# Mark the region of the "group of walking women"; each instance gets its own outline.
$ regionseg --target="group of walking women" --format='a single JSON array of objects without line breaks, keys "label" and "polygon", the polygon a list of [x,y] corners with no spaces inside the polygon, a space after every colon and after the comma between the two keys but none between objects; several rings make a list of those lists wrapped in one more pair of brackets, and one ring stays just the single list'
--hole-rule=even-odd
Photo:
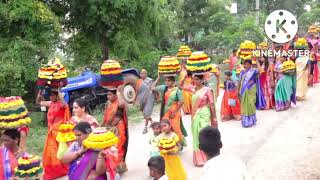
[{"label": "group of walking women", "polygon": [[[236,119],[241,120],[243,127],[250,127],[256,124],[257,119],[256,114],[256,109],[263,110],[274,109],[277,111],[283,111],[289,109],[292,103],[296,103],[297,100],[305,100],[308,87],[319,82],[318,67],[317,61],[319,55],[318,50],[320,45],[320,41],[317,41],[317,43],[301,45],[297,46],[296,43],[286,49],[281,45],[275,45],[273,49],[281,52],[289,50],[311,50],[309,55],[301,53],[297,56],[289,57],[283,55],[275,57],[258,57],[254,62],[250,59],[242,61],[244,68],[242,71],[238,71],[239,77],[238,79],[230,79],[231,73],[226,73],[227,78],[224,84],[225,88],[224,96],[222,101],[221,114],[222,120]],[[286,61],[294,61],[296,67],[295,71],[290,73],[283,71],[283,67]],[[304,41],[306,40],[296,38],[296,41]],[[231,69],[235,72],[236,68]],[[231,100],[234,100],[233,104]]]},{"label": "group of walking women", "polygon": [[[119,141],[116,147],[117,149],[117,156],[107,156],[107,151],[99,151],[101,152],[86,149],[82,144],[82,141],[91,133],[93,129],[100,126],[98,122],[94,117],[88,114],[85,100],[81,98],[74,101],[73,106],[73,116],[70,117],[69,107],[64,101],[59,91],[55,90],[50,90],[50,101],[42,101],[41,94],[39,93],[37,101],[43,106],[48,107],[48,132],[44,147],[43,158],[43,162],[44,172],[43,179],[49,180],[68,175],[70,180],[87,179],[106,179],[106,171],[108,171],[113,180],[117,172],[120,173],[126,171],[125,159],[126,157],[128,141],[127,120],[125,105],[118,99],[117,90],[108,90],[107,95],[108,101],[105,109],[104,120],[101,125],[101,126],[111,128],[116,128],[118,133]],[[77,138],[74,142],[70,144],[67,152],[63,154],[62,158],[58,159],[57,155],[59,144],[56,139],[58,131],[58,125],[62,123],[71,123],[75,125],[73,130]]]}]

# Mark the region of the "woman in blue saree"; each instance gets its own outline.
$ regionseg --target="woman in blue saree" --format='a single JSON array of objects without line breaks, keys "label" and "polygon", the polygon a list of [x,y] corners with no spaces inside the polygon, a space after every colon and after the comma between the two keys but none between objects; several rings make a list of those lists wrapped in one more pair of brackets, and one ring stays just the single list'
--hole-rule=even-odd
[{"label": "woman in blue saree", "polygon": [[244,66],[245,70],[241,73],[240,77],[239,94],[241,101],[241,118],[242,126],[245,127],[250,127],[256,124],[257,120],[256,113],[256,109],[263,109],[266,105],[266,104],[259,81],[258,74],[259,76],[259,72],[257,69],[251,68],[252,64],[252,60],[245,60],[244,62]]},{"label": "woman in blue saree", "polygon": [[105,155],[101,152],[90,150],[85,149],[82,145],[82,141],[87,138],[87,137],[92,130],[90,124],[87,122],[79,122],[73,129],[76,136],[77,140],[70,145],[68,152],[64,154],[63,158],[61,159],[63,163],[70,164],[69,170],[68,174],[69,180],[85,180],[89,179],[102,180],[107,180],[106,171]]}]

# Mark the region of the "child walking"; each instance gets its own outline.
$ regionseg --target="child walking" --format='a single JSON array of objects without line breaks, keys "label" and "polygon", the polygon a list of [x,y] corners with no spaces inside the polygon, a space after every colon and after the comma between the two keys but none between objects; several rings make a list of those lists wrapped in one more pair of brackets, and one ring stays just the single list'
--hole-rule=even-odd
[{"label": "child walking", "polygon": [[181,160],[177,153],[178,153],[178,150],[181,145],[179,141],[179,137],[172,130],[171,124],[170,124],[169,120],[165,119],[164,118],[161,122],[161,129],[162,133],[159,136],[159,142],[158,146],[160,151],[160,155],[164,158],[165,162],[165,170],[169,178],[169,180],[185,180],[187,179],[186,172],[184,168]]},{"label": "child walking", "polygon": [[226,73],[225,71],[225,77],[224,88],[225,90],[221,105],[221,117],[222,121],[225,121],[233,119],[239,120],[241,119],[240,102],[239,98],[238,97],[237,86],[235,82],[231,80],[231,76],[232,76],[231,72],[227,71]]},{"label": "child walking", "polygon": [[153,134],[150,140],[151,148],[150,156],[152,157],[157,156],[159,156],[160,155],[158,146],[159,142],[159,136],[161,133],[161,126],[160,122],[154,122],[149,126],[152,128],[153,132]]}]

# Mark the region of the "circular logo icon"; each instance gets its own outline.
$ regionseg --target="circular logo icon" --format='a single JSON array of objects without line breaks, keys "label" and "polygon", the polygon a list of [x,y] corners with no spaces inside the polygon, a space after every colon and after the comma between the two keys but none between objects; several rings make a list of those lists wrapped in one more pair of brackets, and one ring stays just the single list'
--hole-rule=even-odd
[{"label": "circular logo icon", "polygon": [[267,35],[273,42],[280,43],[284,43],[288,42],[293,39],[296,34],[298,30],[298,23],[296,17],[291,13],[285,10],[277,10],[273,12],[267,17],[267,18],[265,22],[265,31]]}]

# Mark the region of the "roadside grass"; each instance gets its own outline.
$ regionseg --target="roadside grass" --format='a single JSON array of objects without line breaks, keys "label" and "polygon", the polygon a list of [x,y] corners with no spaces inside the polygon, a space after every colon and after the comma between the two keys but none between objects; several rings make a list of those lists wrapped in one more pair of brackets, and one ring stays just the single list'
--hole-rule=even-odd
[{"label": "roadside grass", "polygon": [[47,133],[47,128],[43,123],[43,119],[44,113],[42,112],[32,112],[31,111],[30,116],[32,119],[32,121],[30,125],[29,126],[30,129],[29,132],[27,139],[27,152],[32,153],[30,154],[35,154],[41,157],[42,156],[43,148]]}]

